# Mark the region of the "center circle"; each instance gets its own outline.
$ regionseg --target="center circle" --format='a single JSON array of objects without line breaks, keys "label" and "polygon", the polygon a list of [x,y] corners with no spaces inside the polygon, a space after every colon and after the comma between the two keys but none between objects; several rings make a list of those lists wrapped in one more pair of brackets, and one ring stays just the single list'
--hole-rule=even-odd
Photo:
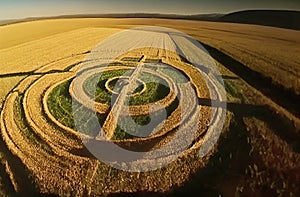
[{"label": "center circle", "polygon": [[[130,84],[130,78],[127,76],[119,76],[108,79],[105,83],[105,87],[108,92],[118,95],[122,90],[123,87]],[[139,79],[137,79],[136,83],[135,87],[136,86],[135,90],[127,95],[128,96],[132,97],[135,96],[140,95],[146,91],[147,87],[145,82]]]}]

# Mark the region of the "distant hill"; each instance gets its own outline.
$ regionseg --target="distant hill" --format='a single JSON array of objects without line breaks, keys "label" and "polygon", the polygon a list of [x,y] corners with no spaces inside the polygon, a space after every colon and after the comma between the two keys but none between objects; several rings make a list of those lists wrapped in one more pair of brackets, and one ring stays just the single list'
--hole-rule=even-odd
[{"label": "distant hill", "polygon": [[3,25],[15,23],[16,22],[21,20],[15,19],[11,19],[13,20],[0,20],[0,26]]},{"label": "distant hill", "polygon": [[23,19],[15,20],[10,20],[0,21],[0,25],[6,25],[10,24],[43,19],[48,19],[71,18],[152,18],[173,19],[196,20],[204,21],[227,22],[238,23],[253,24],[291,29],[300,30],[300,11],[262,10],[249,10],[245,11],[234,12],[227,14],[220,14],[216,13],[212,14],[183,15],[169,14],[143,13],[105,14],[87,14],[71,15],[67,15],[47,17],[32,17]]},{"label": "distant hill", "polygon": [[18,19],[6,20],[0,21],[0,26],[23,22],[39,20],[44,19],[51,19],[70,18],[152,18],[173,19],[178,19],[195,20],[212,21],[216,21],[225,14],[212,13],[214,14],[207,14],[187,15],[166,14],[146,13],[121,13],[119,14],[88,14],[68,15],[55,16],[45,17],[31,17],[23,19]]},{"label": "distant hill", "polygon": [[65,15],[54,17],[49,17],[52,18],[156,18],[175,19],[181,19],[200,20],[216,20],[221,17],[225,15],[216,13],[212,14],[207,14],[187,15],[168,14],[150,13],[121,13],[119,14],[91,14],[71,15]]},{"label": "distant hill", "polygon": [[249,10],[245,11],[241,11],[228,14],[220,17],[218,21],[225,22],[241,23],[248,24],[253,24],[276,27],[300,30],[300,11],[291,11],[271,10]]}]

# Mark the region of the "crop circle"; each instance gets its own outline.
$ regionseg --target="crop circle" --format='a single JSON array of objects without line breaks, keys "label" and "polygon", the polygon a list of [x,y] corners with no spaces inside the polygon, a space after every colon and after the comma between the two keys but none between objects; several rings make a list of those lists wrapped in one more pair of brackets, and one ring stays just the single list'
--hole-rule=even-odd
[{"label": "crop circle", "polygon": [[[143,27],[118,33],[99,44],[86,59],[87,64],[83,64],[79,70],[70,87],[73,103],[79,102],[92,111],[91,117],[92,121],[88,121],[93,127],[95,135],[88,139],[83,135],[83,141],[88,150],[98,159],[113,167],[127,171],[148,171],[163,167],[182,155],[192,147],[198,147],[201,158],[208,153],[217,141],[224,119],[224,105],[226,97],[224,88],[216,83],[218,79],[201,70],[201,64],[207,64],[214,73],[218,72],[209,55],[205,54],[202,48],[188,36],[171,29],[155,27]],[[168,33],[180,50],[175,50],[169,45],[162,47],[156,42],[157,46],[145,43],[135,44],[135,40],[142,39],[145,33],[152,32]],[[214,99],[219,100],[217,107],[212,103],[212,109],[201,111],[203,107],[197,103],[204,93]],[[201,144],[193,144],[203,133],[203,125],[210,121],[216,121],[209,125]],[[106,96],[99,96],[98,92],[99,84],[110,94],[105,101],[100,101]],[[115,43],[120,41],[127,36],[132,42],[123,45],[114,49]],[[123,69],[122,75],[111,76],[104,81],[101,79],[109,72],[119,71]],[[82,118],[74,113],[75,128],[83,124]],[[97,76],[94,81],[89,83],[89,91],[84,90],[84,81],[89,81],[91,76]],[[109,85],[119,79],[118,90],[114,91]],[[134,96],[135,91],[140,88],[142,81],[146,84],[142,87],[143,93]],[[97,114],[105,114],[103,123],[97,122]],[[151,93],[151,83],[160,87]],[[150,74],[149,80],[142,79],[144,73]],[[155,36],[161,36],[154,33],[152,38],[146,38],[155,40]],[[199,52],[200,57],[195,56],[195,51]],[[154,80],[157,76],[163,80]],[[192,57],[187,56],[185,49]],[[153,95],[160,99],[152,99]],[[187,46],[194,47],[193,51]],[[89,92],[89,97],[84,93]],[[178,37],[184,38],[178,41]],[[152,59],[157,58],[157,62]],[[127,67],[126,62],[130,62]]]}]

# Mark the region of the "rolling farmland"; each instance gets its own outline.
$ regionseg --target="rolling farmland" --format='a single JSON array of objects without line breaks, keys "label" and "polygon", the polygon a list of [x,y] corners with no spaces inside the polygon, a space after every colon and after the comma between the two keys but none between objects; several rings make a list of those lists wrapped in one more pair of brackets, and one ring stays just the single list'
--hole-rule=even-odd
[{"label": "rolling farmland", "polygon": [[[194,192],[206,195],[221,194],[229,197],[237,193],[262,196],[273,194],[282,195],[299,194],[300,166],[299,144],[300,132],[299,108],[300,80],[300,31],[252,25],[160,19],[95,19],[63,19],[41,20],[0,26],[0,45],[1,119],[0,186],[3,195],[30,194],[34,195],[45,194],[80,196],[93,196],[129,193],[150,195],[169,194],[173,195]],[[89,146],[110,147],[106,138],[120,147],[137,152],[137,159],[111,165],[96,158]],[[205,143],[214,136],[214,128],[218,126],[226,114],[218,142],[202,158],[197,153]],[[167,28],[141,27],[145,25],[167,27],[181,31],[198,40],[208,52],[197,49],[190,43],[191,39]],[[153,166],[163,165],[167,161],[173,161],[164,167],[150,172],[147,165],[143,171],[125,171],[120,169],[138,168],[145,162],[154,162]],[[155,122],[149,131],[144,126],[150,121]],[[106,160],[114,159],[119,160],[109,152]],[[145,130],[137,133],[125,133],[126,128],[132,131]],[[94,125],[93,121],[99,122],[103,130]],[[220,91],[219,86],[225,87],[226,95]],[[217,66],[218,70],[211,66],[211,62]],[[207,176],[212,177],[206,184]],[[135,49],[131,46],[143,46]],[[154,102],[156,107],[150,108]],[[164,122],[159,121],[164,116]]]}]

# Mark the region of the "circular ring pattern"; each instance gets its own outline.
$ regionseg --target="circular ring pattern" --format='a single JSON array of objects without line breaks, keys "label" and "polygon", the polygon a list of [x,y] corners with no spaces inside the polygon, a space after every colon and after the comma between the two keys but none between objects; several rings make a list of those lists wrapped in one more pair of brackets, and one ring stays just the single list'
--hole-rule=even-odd
[{"label": "circular ring pattern", "polygon": [[[64,125],[66,119],[77,113],[84,113],[96,108],[93,115],[105,115],[109,120],[110,106],[102,103],[95,103],[86,93],[82,85],[88,76],[108,70],[129,69],[137,69],[132,66],[123,66],[99,67],[95,69],[90,67],[76,76],[74,70],[59,72],[47,72],[51,65],[40,69],[45,73],[26,77],[8,96],[3,106],[0,119],[1,133],[6,146],[13,155],[21,160],[21,164],[26,168],[35,181],[39,183],[40,191],[46,193],[56,193],[60,191],[59,195],[64,195],[71,191],[77,191],[71,195],[84,195],[91,192],[96,184],[101,189],[94,195],[102,195],[101,191],[118,192],[118,188],[110,188],[111,183],[116,180],[111,179],[113,172],[112,168],[98,161],[89,151],[86,142],[101,149],[114,144],[128,151],[147,152],[142,159],[111,163],[106,163],[116,168],[131,171],[151,170],[156,166],[164,167],[165,161],[169,163],[179,157],[178,162],[160,170],[167,172],[169,167],[186,173],[185,163],[180,161],[188,159],[190,154],[196,155],[195,152],[204,148],[203,154],[211,150],[205,145],[211,138],[216,139],[215,128],[219,128],[222,123],[222,114],[225,108],[213,106],[207,106],[197,103],[197,100],[202,98],[222,100],[223,96],[219,89],[219,81],[210,73],[205,73],[194,66],[197,64],[183,62],[178,55],[171,51],[163,50],[157,47],[143,48],[136,51],[132,49],[127,53],[119,52],[123,55],[117,57],[118,62],[123,56],[140,57],[141,51],[151,59],[155,58],[158,54],[163,65],[144,67],[143,71],[153,75],[158,75],[165,80],[170,90],[166,97],[152,104],[159,103],[162,107],[151,111],[149,106],[144,109],[142,105],[128,107],[129,114],[121,113],[122,117],[126,118],[131,116],[139,118],[160,112],[161,108],[171,107],[166,119],[155,126],[149,136],[136,137],[129,139],[116,139],[108,140],[98,139],[91,135],[78,132],[75,124]],[[119,178],[129,185],[133,181],[139,180],[134,173],[118,171]],[[56,66],[63,70],[71,65],[78,63],[78,58],[75,56],[70,58],[69,62],[65,60],[55,62]],[[171,67],[179,72],[184,72],[190,80],[179,83],[174,72],[167,67]],[[198,168],[203,167],[208,160],[209,155],[198,162]],[[70,110],[74,96],[78,105],[75,111]],[[193,142],[185,146],[177,146],[186,140]],[[139,186],[132,189],[147,190],[146,186]],[[180,180],[174,179],[177,184],[182,184],[187,178]],[[189,131],[197,127],[196,133],[192,136]],[[93,123],[94,119],[87,119],[86,123]],[[61,111],[64,117],[58,116],[57,111]],[[164,145],[168,147],[163,151],[159,151]],[[125,177],[133,177],[127,183]],[[178,139],[170,144],[175,135]],[[18,182],[14,182],[18,187],[22,187]],[[19,177],[17,173],[10,177]],[[157,150],[157,152],[152,152],[148,150]],[[52,104],[56,104],[57,108]]]},{"label": "circular ring pattern", "polygon": [[[123,86],[129,83],[128,81],[129,77],[121,76],[117,76],[119,77],[114,77],[110,79],[107,80],[105,84],[105,88],[111,93],[117,95],[119,94]],[[127,97],[133,97],[139,95],[140,95],[145,92],[147,88],[145,82],[141,81],[143,80],[138,80],[139,84],[137,84],[138,89],[141,85],[142,87],[142,89],[141,90],[134,93],[132,93]],[[121,79],[126,79],[126,81],[118,81]],[[113,89],[109,86],[113,86],[114,87]],[[113,85],[109,84],[111,83],[115,83]]]}]

